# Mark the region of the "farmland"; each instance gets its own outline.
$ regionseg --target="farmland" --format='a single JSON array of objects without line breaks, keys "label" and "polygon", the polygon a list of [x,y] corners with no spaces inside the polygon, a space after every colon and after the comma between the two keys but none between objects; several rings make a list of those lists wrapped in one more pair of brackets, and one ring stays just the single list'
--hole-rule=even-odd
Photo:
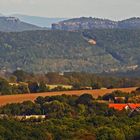
[{"label": "farmland", "polygon": [[133,87],[131,88],[123,88],[107,89],[91,90],[83,90],[69,91],[53,92],[38,93],[30,94],[24,94],[14,95],[10,95],[0,96],[0,106],[5,105],[9,103],[20,103],[24,101],[31,100],[29,101],[34,101],[38,96],[42,96],[43,97],[48,96],[63,95],[63,94],[70,95],[77,95],[79,96],[85,93],[93,94],[91,95],[95,98],[97,98],[99,96],[103,96],[104,94],[113,92],[114,91],[119,90],[123,92],[129,92],[129,93],[137,89],[135,88],[137,87]]}]

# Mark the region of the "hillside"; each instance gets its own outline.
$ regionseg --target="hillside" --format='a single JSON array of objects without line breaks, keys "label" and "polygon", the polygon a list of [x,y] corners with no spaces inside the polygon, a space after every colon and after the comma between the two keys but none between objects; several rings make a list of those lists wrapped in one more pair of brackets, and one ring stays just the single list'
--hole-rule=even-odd
[{"label": "hillside", "polygon": [[[55,31],[31,31],[12,33],[0,33],[0,64],[1,70],[5,70],[12,71],[16,69],[23,69],[30,72],[34,71],[34,72],[63,71],[74,71],[97,72],[109,72],[128,71],[138,69],[140,64],[140,54],[139,56],[140,48],[140,30],[120,30],[111,29],[109,30],[98,30],[79,32]],[[86,38],[93,39],[97,42],[96,45],[90,44]]]},{"label": "hillside", "polygon": [[6,17],[0,16],[0,31],[7,32],[17,32],[31,30],[43,30],[43,28],[37,26],[27,23],[21,21],[17,18],[13,17]]},{"label": "hillside", "polygon": [[119,28],[126,29],[140,28],[140,18],[134,18],[136,17],[128,19],[121,21],[119,21],[118,24]]},{"label": "hillside", "polygon": [[70,31],[75,30],[94,29],[130,29],[133,28],[131,29],[139,28],[140,30],[140,18],[132,18],[120,21],[114,21],[106,19],[95,18],[89,17],[90,18],[86,17],[80,17],[82,18],[77,18],[66,20],[56,23],[52,24],[52,29],[55,30],[66,30]]}]

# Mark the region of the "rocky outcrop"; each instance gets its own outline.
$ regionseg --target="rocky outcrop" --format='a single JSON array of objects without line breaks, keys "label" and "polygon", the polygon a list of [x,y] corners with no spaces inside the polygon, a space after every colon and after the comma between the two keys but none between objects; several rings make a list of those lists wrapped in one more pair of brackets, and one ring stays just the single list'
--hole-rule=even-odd
[{"label": "rocky outcrop", "polygon": [[116,28],[117,26],[117,22],[109,20],[100,19],[96,18],[93,18],[89,17],[91,18],[81,17],[83,18],[78,18],[72,19],[57,23],[53,24],[52,25],[52,29],[59,30],[75,30],[86,29],[101,28]]},{"label": "rocky outcrop", "polygon": [[113,21],[106,19],[92,18],[80,17],[82,18],[78,18],[67,20],[57,23],[52,24],[52,29],[55,30],[63,30],[72,31],[76,30],[93,29],[115,29],[119,28],[121,29],[128,28],[126,29],[133,28],[140,28],[140,18],[133,18],[121,21]]}]

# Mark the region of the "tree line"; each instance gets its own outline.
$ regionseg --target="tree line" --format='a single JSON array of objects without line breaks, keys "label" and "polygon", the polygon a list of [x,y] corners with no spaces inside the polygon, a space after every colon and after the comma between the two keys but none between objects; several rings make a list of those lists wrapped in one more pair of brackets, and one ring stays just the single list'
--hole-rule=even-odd
[{"label": "tree line", "polygon": [[[24,71],[20,70],[18,70],[12,73],[9,73],[0,78],[0,91],[1,95],[14,94],[34,93],[42,92],[61,91],[73,90],[90,89],[94,89],[109,88],[107,89],[114,88],[118,88],[135,87],[139,87],[140,85],[140,78],[134,77],[129,77],[113,76],[109,76],[80,72],[72,72],[62,73],[64,74],[54,72],[50,72],[46,74],[38,74],[28,73]],[[54,89],[50,89],[49,85],[57,85]],[[67,89],[64,85],[69,85],[73,88]]]}]

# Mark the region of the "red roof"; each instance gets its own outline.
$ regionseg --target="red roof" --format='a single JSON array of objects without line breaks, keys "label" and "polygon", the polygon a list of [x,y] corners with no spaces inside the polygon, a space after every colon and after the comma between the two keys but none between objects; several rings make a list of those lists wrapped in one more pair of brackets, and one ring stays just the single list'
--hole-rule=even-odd
[{"label": "red roof", "polygon": [[117,110],[121,110],[120,111],[122,110],[129,105],[132,109],[134,109],[138,107],[140,107],[140,104],[133,104],[129,103],[131,104],[109,104],[109,108],[113,108]]}]

